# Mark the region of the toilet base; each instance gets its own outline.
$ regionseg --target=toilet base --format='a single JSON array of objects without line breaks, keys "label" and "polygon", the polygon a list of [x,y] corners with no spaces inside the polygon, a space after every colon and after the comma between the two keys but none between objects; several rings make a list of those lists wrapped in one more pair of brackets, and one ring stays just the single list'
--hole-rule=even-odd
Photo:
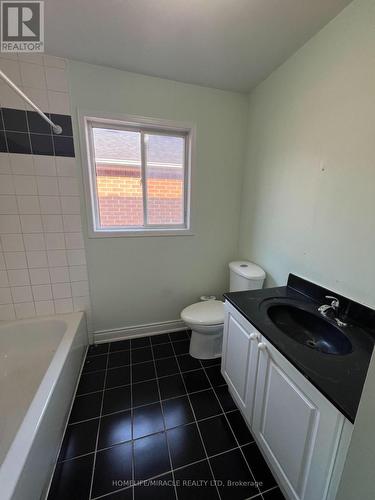
[{"label": "toilet base", "polygon": [[217,332],[213,333],[200,333],[192,329],[189,352],[192,357],[199,359],[213,359],[221,356],[222,350],[223,328],[222,326],[217,329]]}]

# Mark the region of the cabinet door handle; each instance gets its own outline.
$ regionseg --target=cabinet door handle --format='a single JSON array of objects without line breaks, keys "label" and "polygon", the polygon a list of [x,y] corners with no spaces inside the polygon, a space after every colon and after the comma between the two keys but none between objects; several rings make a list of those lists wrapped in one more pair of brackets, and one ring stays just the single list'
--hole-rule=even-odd
[{"label": "cabinet door handle", "polygon": [[258,334],[256,333],[251,333],[249,337],[251,341],[252,340],[258,340]]},{"label": "cabinet door handle", "polygon": [[259,342],[258,345],[259,350],[264,351],[268,350],[267,349],[267,345],[265,343],[261,342]]}]

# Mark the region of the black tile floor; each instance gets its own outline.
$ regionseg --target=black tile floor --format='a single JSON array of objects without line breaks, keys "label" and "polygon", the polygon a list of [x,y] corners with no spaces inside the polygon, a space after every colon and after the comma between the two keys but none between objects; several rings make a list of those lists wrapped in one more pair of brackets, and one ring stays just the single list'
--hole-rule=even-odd
[{"label": "black tile floor", "polygon": [[236,500],[253,498],[260,500],[284,500],[283,496],[232,399],[220,371],[220,359],[200,361],[189,356],[189,331],[181,331],[173,333],[91,346],[88,352],[49,493],[48,500],[88,500],[102,498],[109,500],[176,500],[201,499]]}]

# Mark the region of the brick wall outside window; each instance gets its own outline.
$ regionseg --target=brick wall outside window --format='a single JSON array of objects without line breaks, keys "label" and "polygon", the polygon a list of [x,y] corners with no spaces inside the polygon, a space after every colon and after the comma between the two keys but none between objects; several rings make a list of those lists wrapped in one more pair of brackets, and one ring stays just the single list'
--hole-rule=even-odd
[{"label": "brick wall outside window", "polygon": [[[143,214],[142,187],[140,173],[140,168],[129,166],[118,166],[114,164],[103,164],[97,163],[96,167],[100,222],[102,227],[119,226],[137,226],[143,224]],[[153,167],[147,176],[147,191],[148,223],[153,224],[179,224],[183,222],[183,176],[182,169],[177,169],[162,167]]]}]

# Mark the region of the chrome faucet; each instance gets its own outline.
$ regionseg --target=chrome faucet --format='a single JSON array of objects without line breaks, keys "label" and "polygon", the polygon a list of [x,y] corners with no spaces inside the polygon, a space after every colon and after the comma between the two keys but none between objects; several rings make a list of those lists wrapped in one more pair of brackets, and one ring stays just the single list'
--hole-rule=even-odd
[{"label": "chrome faucet", "polygon": [[328,317],[329,315],[329,311],[333,311],[334,315],[334,320],[336,321],[337,325],[343,327],[348,325],[344,322],[338,318],[339,312],[340,303],[339,299],[333,296],[328,295],[324,297],[331,300],[331,304],[327,304],[321,305],[318,309],[318,310],[324,317]]}]

